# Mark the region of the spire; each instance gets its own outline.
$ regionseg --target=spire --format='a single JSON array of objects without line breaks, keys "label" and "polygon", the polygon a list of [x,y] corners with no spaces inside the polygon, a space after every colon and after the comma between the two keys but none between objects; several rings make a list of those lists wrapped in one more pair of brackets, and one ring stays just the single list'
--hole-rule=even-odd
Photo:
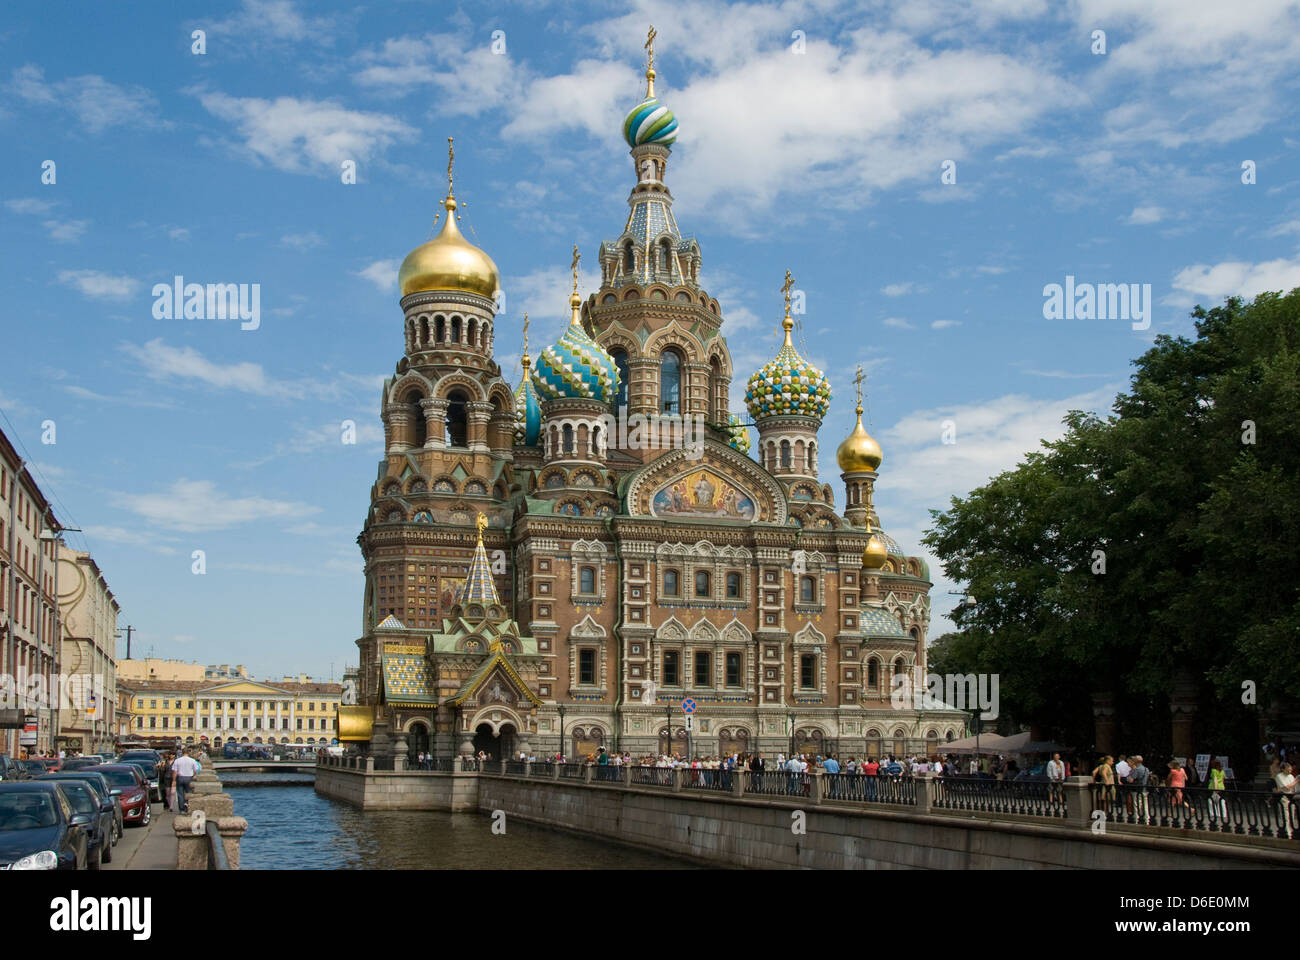
[{"label": "spire", "polygon": [[447,212],[447,221],[443,230],[453,236],[460,235],[455,223],[456,216],[454,212],[458,205],[454,197],[453,186],[454,140],[450,135],[447,139],[448,145],[447,180],[448,184],[446,196],[441,204]]},{"label": "spire", "polygon": [[644,46],[647,51],[647,67],[645,75],[647,82],[647,88],[646,99],[651,99],[655,97],[654,82],[656,75],[654,68],[654,40],[658,33],[652,24],[649,29],[646,42]]},{"label": "spire", "polygon": [[576,243],[573,248],[573,253],[571,266],[573,283],[572,293],[570,297],[571,315],[571,326],[581,327],[580,314],[581,297],[578,292],[578,266],[580,259],[580,254]]},{"label": "spire", "polygon": [[525,312],[523,322],[523,352],[521,362],[525,372],[525,379],[527,376],[527,371],[531,363],[531,359],[528,350],[528,333],[529,321],[527,312]]},{"label": "spire", "polygon": [[500,605],[491,570],[491,565],[484,546],[483,532],[488,525],[487,517],[481,511],[477,517],[476,523],[478,538],[475,553],[470,565],[465,582],[457,597],[457,604],[464,606],[472,602],[487,605]]},{"label": "spire", "polygon": [[861,425],[861,418],[863,411],[862,403],[864,374],[861,364],[858,364],[855,378],[854,379],[856,390],[856,406],[855,411],[857,415],[859,425]]},{"label": "spire", "polygon": [[783,349],[793,349],[791,338],[791,333],[793,326],[793,321],[791,315],[791,290],[794,282],[790,271],[787,268],[784,282],[781,288],[784,294],[785,310],[782,326],[784,333]]}]

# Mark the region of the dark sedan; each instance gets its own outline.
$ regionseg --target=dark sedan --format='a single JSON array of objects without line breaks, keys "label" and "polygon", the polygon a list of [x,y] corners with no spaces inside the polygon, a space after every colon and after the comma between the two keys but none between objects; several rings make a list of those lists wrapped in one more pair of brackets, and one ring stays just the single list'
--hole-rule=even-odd
[{"label": "dark sedan", "polygon": [[111,862],[113,841],[115,834],[114,814],[111,807],[105,807],[99,794],[90,784],[84,781],[71,780],[58,784],[74,810],[72,822],[85,828],[88,840],[87,861],[88,869],[99,870],[103,863]]},{"label": "dark sedan", "polygon": [[96,756],[82,756],[65,759],[62,763],[59,769],[62,771],[70,771],[99,765],[103,763],[103,758]]},{"label": "dark sedan", "polygon": [[149,797],[149,786],[139,766],[132,764],[104,764],[94,768],[95,772],[102,774],[109,782],[112,794],[120,796],[123,810],[124,825],[143,826],[150,822],[151,812]]},{"label": "dark sedan", "polygon": [[74,822],[75,811],[59,784],[37,781],[0,783],[0,870],[77,870],[86,868],[89,842],[86,828]]},{"label": "dark sedan", "polygon": [[[69,780],[85,782],[91,785],[100,796],[101,803],[110,814],[113,822],[112,844],[116,844],[123,834],[124,821],[122,804],[120,795],[113,795],[111,783],[99,771],[87,769],[46,774],[39,779],[43,780],[64,781]],[[111,852],[105,861],[111,863]]]}]

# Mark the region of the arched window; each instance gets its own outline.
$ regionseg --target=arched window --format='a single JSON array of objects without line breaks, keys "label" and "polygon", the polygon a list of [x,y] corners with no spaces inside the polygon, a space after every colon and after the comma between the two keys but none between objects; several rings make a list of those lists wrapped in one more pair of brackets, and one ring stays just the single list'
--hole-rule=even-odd
[{"label": "arched window", "polygon": [[626,275],[630,276],[634,273],[635,264],[632,240],[628,240],[625,244],[624,251],[624,271]]},{"label": "arched window", "polygon": [[474,347],[478,346],[477,339],[478,334],[477,325],[477,319],[472,317],[468,320],[467,327],[467,333],[466,342],[469,346]]},{"label": "arched window", "polygon": [[421,404],[423,397],[418,393],[413,393],[408,400],[408,405],[411,409],[410,420],[412,431],[412,446],[422,448],[427,440],[427,425],[423,408]]},{"label": "arched window", "polygon": [[456,390],[449,394],[445,419],[446,429],[446,441],[449,446],[458,447],[467,446],[467,406],[468,398],[462,391]]},{"label": "arched window", "polygon": [[721,368],[719,358],[715,355],[710,361],[709,385],[708,389],[710,412],[710,420],[715,423],[721,423],[727,418],[721,391]]},{"label": "arched window", "polygon": [[730,599],[738,599],[741,595],[741,577],[739,573],[729,571],[726,575],[725,587],[726,585],[726,596]]},{"label": "arched window", "polygon": [[438,315],[435,320],[436,334],[436,342],[441,343],[445,342],[446,336],[446,321],[444,316]]},{"label": "arched window", "polygon": [[806,473],[812,474],[816,474],[816,446],[815,442],[809,442],[807,449]]},{"label": "arched window", "polygon": [[666,237],[660,241],[659,248],[659,266],[661,271],[671,277],[672,267],[672,256],[670,243]]},{"label": "arched window", "polygon": [[675,350],[669,349],[663,352],[661,356],[660,383],[660,395],[661,411],[665,413],[681,413],[681,399],[680,395],[682,358]]},{"label": "arched window", "polygon": [[905,668],[903,659],[900,657],[894,661],[893,668],[893,672],[895,676],[903,674]]},{"label": "arched window", "polygon": [[588,457],[598,457],[602,455],[601,448],[601,430],[599,426],[592,429],[590,450],[589,448]]},{"label": "arched window", "polygon": [[584,566],[580,568],[580,581],[579,592],[585,594],[595,594],[595,570],[591,567]]},{"label": "arched window", "polygon": [[876,690],[879,686],[879,661],[873,657],[869,660],[868,669],[867,685],[869,690]]},{"label": "arched window", "polygon": [[711,578],[709,572],[700,570],[695,573],[695,595],[698,597],[707,597],[711,596],[710,583]]},{"label": "arched window", "polygon": [[679,596],[679,578],[677,570],[668,570],[664,572],[664,594],[667,596]]},{"label": "arched window", "polygon": [[800,580],[800,602],[809,603],[815,602],[816,598],[816,585],[814,577],[810,576],[803,576]]},{"label": "arched window", "polygon": [[780,466],[783,468],[790,468],[792,463],[791,456],[791,447],[788,440],[782,440],[780,447]]},{"label": "arched window", "polygon": [[614,348],[610,352],[616,366],[619,380],[614,405],[616,410],[627,405],[628,398],[629,368],[627,354],[622,348]]},{"label": "arched window", "polygon": [[574,432],[573,427],[569,424],[564,424],[562,428],[562,449],[564,454],[570,454],[574,453]]}]

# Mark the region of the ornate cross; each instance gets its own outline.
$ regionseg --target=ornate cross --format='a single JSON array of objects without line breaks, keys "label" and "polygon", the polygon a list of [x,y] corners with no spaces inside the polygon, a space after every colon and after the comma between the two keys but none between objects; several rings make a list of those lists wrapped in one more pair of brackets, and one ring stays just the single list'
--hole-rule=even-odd
[{"label": "ornate cross", "polygon": [[856,377],[853,379],[856,385],[857,399],[857,403],[859,407],[861,406],[863,391],[862,387],[864,379],[863,367],[858,363]]},{"label": "ornate cross", "polygon": [[790,271],[787,269],[784,282],[781,288],[784,294],[786,313],[787,318],[790,314],[790,309],[791,297],[790,292],[794,282]]},{"label": "ornate cross", "polygon": [[452,196],[453,176],[454,146],[452,137],[448,137],[448,163],[447,167],[448,187],[448,196]]},{"label": "ornate cross", "polygon": [[573,248],[573,256],[571,266],[573,281],[573,291],[576,295],[578,288],[578,266],[580,258],[580,254],[576,243]]},{"label": "ornate cross", "polygon": [[654,67],[654,41],[657,35],[655,28],[651,25],[649,29],[647,39],[644,47],[648,52],[647,70],[652,71]]},{"label": "ornate cross", "polygon": [[525,312],[523,322],[523,330],[524,354],[527,355],[528,351],[528,333],[529,321],[527,312]]},{"label": "ornate cross", "polygon": [[483,538],[483,531],[488,527],[489,523],[485,514],[481,512],[477,515],[476,526],[478,533],[479,542],[482,544]]}]

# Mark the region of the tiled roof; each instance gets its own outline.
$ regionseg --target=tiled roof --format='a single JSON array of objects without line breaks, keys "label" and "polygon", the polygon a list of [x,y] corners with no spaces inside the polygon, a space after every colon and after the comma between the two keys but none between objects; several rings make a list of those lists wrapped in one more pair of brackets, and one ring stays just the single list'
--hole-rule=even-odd
[{"label": "tiled roof", "polygon": [[421,654],[385,654],[382,658],[382,673],[386,699],[391,703],[435,704],[437,699],[432,690],[427,661]]},{"label": "tiled roof", "polygon": [[882,638],[895,638],[910,639],[896,618],[881,608],[865,606],[860,611],[860,634],[865,637]]}]

